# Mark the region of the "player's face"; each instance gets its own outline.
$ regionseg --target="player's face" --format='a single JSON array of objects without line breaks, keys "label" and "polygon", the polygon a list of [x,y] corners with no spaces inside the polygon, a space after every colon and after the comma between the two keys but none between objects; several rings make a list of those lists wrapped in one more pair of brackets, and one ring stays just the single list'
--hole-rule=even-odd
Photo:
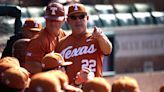
[{"label": "player's face", "polygon": [[64,22],[64,19],[63,21],[59,21],[48,19],[46,19],[46,28],[49,30],[53,30],[51,31],[58,30],[62,27],[62,26]]},{"label": "player's face", "polygon": [[80,14],[74,14],[68,17],[68,22],[73,30],[82,30],[86,29],[88,20],[88,16],[86,14],[80,13],[82,14],[78,13]]}]

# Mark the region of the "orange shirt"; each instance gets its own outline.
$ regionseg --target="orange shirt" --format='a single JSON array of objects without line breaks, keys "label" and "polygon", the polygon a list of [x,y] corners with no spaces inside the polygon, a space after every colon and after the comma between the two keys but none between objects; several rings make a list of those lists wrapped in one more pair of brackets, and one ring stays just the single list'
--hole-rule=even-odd
[{"label": "orange shirt", "polygon": [[95,39],[91,38],[91,34],[89,33],[87,33],[80,36],[76,37],[72,35],[72,34],[67,37],[62,39],[58,44],[55,49],[55,52],[62,53],[60,54],[64,57],[65,61],[69,61],[73,62],[73,64],[68,66],[67,65],[66,72],[69,78],[70,82],[71,83],[75,77],[78,71],[79,72],[83,67],[87,67],[89,68],[94,72],[96,77],[101,77],[102,75],[102,71],[103,57],[104,55],[100,49],[97,39]]},{"label": "orange shirt", "polygon": [[31,40],[27,48],[27,51],[25,61],[41,61],[41,60],[45,54],[49,53],[53,51],[54,51],[55,48],[57,43],[59,40],[60,39],[65,36],[66,36],[65,31],[64,33],[61,29],[59,34],[58,37],[54,37],[53,34],[44,29],[43,29],[39,35],[38,36],[38,37],[31,39]]}]

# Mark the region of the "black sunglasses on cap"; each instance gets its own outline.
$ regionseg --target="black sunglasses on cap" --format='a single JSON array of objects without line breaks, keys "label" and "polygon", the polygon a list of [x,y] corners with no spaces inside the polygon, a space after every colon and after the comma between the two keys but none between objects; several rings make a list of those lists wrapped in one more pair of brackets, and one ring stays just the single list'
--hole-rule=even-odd
[{"label": "black sunglasses on cap", "polygon": [[84,15],[75,16],[73,15],[69,16],[72,20],[76,20],[77,18],[82,19],[84,19],[86,15],[82,14]]}]

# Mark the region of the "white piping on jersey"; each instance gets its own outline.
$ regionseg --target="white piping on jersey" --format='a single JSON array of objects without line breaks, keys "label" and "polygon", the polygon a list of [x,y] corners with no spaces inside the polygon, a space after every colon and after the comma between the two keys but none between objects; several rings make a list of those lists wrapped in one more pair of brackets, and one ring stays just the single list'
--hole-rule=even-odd
[{"label": "white piping on jersey", "polygon": [[[77,48],[73,48],[73,46],[69,46],[66,48],[62,50],[61,54],[65,59],[68,59],[75,56],[83,55],[83,54],[91,54],[94,53],[97,50],[95,47],[94,44],[91,44],[90,46],[82,46]],[[72,48],[73,48],[73,49]],[[72,50],[71,50],[72,49]]]}]

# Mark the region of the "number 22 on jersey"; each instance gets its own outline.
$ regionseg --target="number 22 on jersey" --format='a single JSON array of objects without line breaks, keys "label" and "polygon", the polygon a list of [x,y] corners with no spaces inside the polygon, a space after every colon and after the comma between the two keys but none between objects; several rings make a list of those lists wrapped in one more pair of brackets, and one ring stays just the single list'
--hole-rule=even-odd
[{"label": "number 22 on jersey", "polygon": [[82,65],[82,69],[85,67],[90,68],[92,72],[95,72],[96,70],[96,60],[92,59],[90,60],[84,59],[81,61]]}]

